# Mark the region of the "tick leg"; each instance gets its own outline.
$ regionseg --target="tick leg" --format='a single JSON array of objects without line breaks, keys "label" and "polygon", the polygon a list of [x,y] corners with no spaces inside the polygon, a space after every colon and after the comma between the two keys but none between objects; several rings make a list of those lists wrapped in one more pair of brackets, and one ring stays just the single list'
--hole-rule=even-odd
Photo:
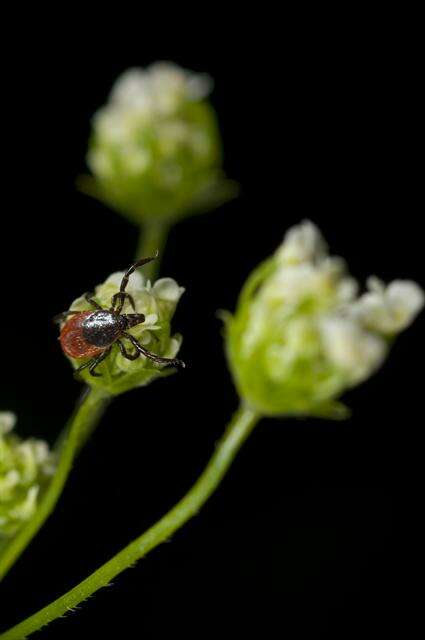
[{"label": "tick leg", "polygon": [[185,363],[179,359],[165,358],[157,355],[149,351],[142,346],[134,336],[126,332],[121,335],[129,340],[140,354],[149,359],[160,364],[164,364],[185,368]]},{"label": "tick leg", "polygon": [[54,316],[53,321],[55,324],[59,324],[65,320],[67,319],[68,315],[76,314],[81,313],[81,311],[71,310],[73,311],[69,310]]},{"label": "tick leg", "polygon": [[125,273],[122,279],[120,287],[120,293],[125,292],[129,279],[130,275],[138,268],[152,261],[158,257],[158,251],[155,256],[143,258],[134,263]]},{"label": "tick leg", "polygon": [[[126,298],[135,312],[135,303],[133,298],[128,292],[120,291],[112,296],[111,302],[111,306],[110,311],[114,311],[117,315],[121,314],[122,309]],[[118,301],[117,309],[114,308]]]},{"label": "tick leg", "polygon": [[95,377],[99,377],[102,375],[95,372],[95,368],[110,354],[111,348],[109,348],[102,352],[100,355],[93,358],[84,363],[74,371],[74,376],[86,368],[88,368],[91,375]]},{"label": "tick leg", "polygon": [[129,360],[135,360],[139,358],[140,354],[140,352],[136,350],[133,354],[127,351],[123,343],[119,340],[118,341],[117,340],[118,344],[122,356]]},{"label": "tick leg", "polygon": [[109,356],[111,349],[110,347],[97,357],[89,368],[89,373],[94,377],[101,377],[102,374],[99,374],[95,372],[95,368],[104,360]]},{"label": "tick leg", "polygon": [[[125,273],[122,279],[119,292],[115,294],[112,298],[110,311],[114,311],[118,316],[121,312],[124,304],[125,298],[129,299],[131,305],[134,311],[135,309],[135,305],[132,296],[125,291],[128,284],[129,278],[134,271],[138,268],[150,262],[157,258],[158,252],[155,256],[151,257],[143,258],[134,263]],[[118,304],[115,310],[115,305],[117,302],[118,299]]]},{"label": "tick leg", "polygon": [[87,293],[84,296],[85,300],[90,304],[96,309],[99,310],[103,310],[103,309],[92,297],[93,294]]},{"label": "tick leg", "polygon": [[78,378],[77,374],[79,373],[86,368],[87,368],[93,365],[97,359],[98,358],[92,358],[78,367],[78,368],[74,370],[74,376]]}]

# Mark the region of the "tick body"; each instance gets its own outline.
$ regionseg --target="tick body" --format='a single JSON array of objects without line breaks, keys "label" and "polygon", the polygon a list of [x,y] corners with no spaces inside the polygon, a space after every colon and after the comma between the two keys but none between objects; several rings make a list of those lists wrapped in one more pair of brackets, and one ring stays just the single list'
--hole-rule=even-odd
[{"label": "tick body", "polygon": [[[60,334],[60,341],[62,349],[66,355],[74,359],[90,358],[77,369],[76,373],[87,367],[91,375],[100,376],[94,369],[110,354],[113,344],[117,344],[123,356],[130,360],[134,360],[141,356],[148,358],[158,363],[184,367],[184,363],[177,359],[164,358],[149,351],[139,343],[137,339],[127,331],[131,328],[145,321],[145,316],[139,313],[121,314],[125,299],[129,300],[131,306],[135,309],[134,301],[131,295],[125,291],[130,275],[139,267],[154,259],[150,257],[141,259],[130,267],[123,276],[119,292],[112,297],[110,309],[104,309],[86,293],[86,299],[94,309],[86,311],[68,311],[56,317],[55,321],[64,322]],[[128,340],[135,347],[135,351],[129,353],[121,340]]]},{"label": "tick body", "polygon": [[84,329],[84,322],[95,314],[91,311],[85,311],[71,316],[69,320],[63,325],[60,335],[60,341],[62,349],[67,356],[77,359],[81,358],[98,356],[103,351],[103,347],[97,346],[87,341]]}]

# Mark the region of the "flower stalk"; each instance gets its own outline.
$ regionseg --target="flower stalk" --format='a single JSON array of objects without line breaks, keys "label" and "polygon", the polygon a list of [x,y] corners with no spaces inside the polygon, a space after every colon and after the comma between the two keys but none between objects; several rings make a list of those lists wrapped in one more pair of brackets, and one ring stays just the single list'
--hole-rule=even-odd
[{"label": "flower stalk", "polygon": [[83,581],[53,602],[19,624],[0,635],[0,640],[18,640],[28,636],[71,610],[95,592],[106,585],[115,577],[131,566],[160,544],[164,542],[200,510],[221,482],[241,447],[261,417],[246,405],[242,405],[234,415],[207,466],[197,481],[185,496],[164,516],[141,536],[137,538]]},{"label": "flower stalk", "polygon": [[147,279],[154,281],[158,276],[160,270],[161,260],[167,240],[170,226],[164,221],[152,219],[149,219],[141,224],[135,258],[136,260],[143,257],[154,255],[158,252],[158,257],[153,261],[145,265],[144,270],[144,274]]}]

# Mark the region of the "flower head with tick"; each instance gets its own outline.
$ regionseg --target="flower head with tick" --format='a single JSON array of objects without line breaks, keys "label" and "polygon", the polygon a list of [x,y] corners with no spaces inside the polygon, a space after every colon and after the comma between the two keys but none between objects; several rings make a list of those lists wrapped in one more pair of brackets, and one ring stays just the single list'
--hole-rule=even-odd
[{"label": "flower head with tick", "polygon": [[142,386],[160,375],[164,366],[184,367],[184,363],[176,358],[181,342],[180,336],[171,336],[170,331],[171,316],[183,291],[172,278],[159,279],[153,286],[135,270],[154,258],[144,258],[134,263],[125,273],[115,273],[96,289],[94,294],[86,294],[74,302],[68,310],[55,318],[61,325],[60,340],[63,351],[71,360],[76,370],[88,384],[104,388],[110,393],[120,393],[137,386]]}]

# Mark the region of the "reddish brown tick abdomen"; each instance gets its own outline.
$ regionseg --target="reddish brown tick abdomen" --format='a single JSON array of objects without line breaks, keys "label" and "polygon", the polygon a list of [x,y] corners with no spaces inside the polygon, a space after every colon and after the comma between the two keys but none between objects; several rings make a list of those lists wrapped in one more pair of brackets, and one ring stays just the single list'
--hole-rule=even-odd
[{"label": "reddish brown tick abdomen", "polygon": [[88,316],[93,314],[93,311],[85,311],[70,317],[63,326],[60,335],[60,341],[62,349],[67,356],[77,359],[87,357],[93,357],[100,354],[104,349],[86,342],[83,337],[82,324],[83,322]]}]

